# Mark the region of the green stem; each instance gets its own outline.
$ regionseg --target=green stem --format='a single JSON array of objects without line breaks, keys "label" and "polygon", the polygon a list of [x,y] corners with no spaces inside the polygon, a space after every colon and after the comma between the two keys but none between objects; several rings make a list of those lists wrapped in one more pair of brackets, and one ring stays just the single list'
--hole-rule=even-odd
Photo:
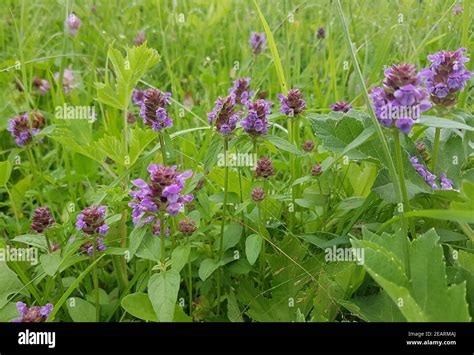
[{"label": "green stem", "polygon": [[162,153],[163,164],[166,165],[166,160],[167,162],[166,155],[166,150],[164,140],[162,133],[159,133],[159,137],[161,153]]},{"label": "green stem", "polygon": [[11,193],[6,184],[5,183],[4,187],[9,197],[10,202],[12,210],[13,210],[15,218],[16,227],[18,235],[21,233],[21,228],[20,226],[18,212],[14,203],[14,201]]},{"label": "green stem", "polygon": [[224,189],[223,208],[221,224],[220,240],[219,249],[219,259],[222,260],[224,252],[224,248],[223,246],[225,222],[227,207],[227,201],[228,179],[228,166],[226,161],[227,159],[228,146],[228,142],[227,138],[224,138],[224,148],[223,150],[225,163],[224,170]]},{"label": "green stem", "polygon": [[437,169],[438,153],[440,140],[441,128],[436,128],[435,130],[435,134],[433,150],[432,163],[432,170],[433,174],[437,175]]},{"label": "green stem", "polygon": [[160,260],[163,267],[165,264],[166,254],[165,235],[165,229],[164,216],[162,213],[160,216],[160,229],[161,249],[161,253]]},{"label": "green stem", "polygon": [[96,322],[100,322],[100,305],[99,292],[98,275],[97,271],[96,256],[97,240],[96,236],[93,236],[93,249],[92,254],[93,270],[93,282],[95,294],[95,304],[96,318]]},{"label": "green stem", "polygon": [[[193,289],[192,270],[192,266],[190,261],[188,261],[188,265],[187,265],[189,277],[188,285],[189,307],[189,315],[192,316],[192,312],[193,310],[192,306],[193,302]],[[187,244],[190,249],[191,249],[191,246],[189,236],[187,236]]]},{"label": "green stem", "polygon": [[[295,179],[295,166],[294,161],[295,161],[293,153],[290,153],[290,167],[291,181],[290,179],[292,208],[290,212],[289,221],[289,229],[292,233],[294,231],[295,215],[295,193],[294,188],[292,185]],[[294,144],[294,118],[289,117],[287,127],[288,125],[288,139],[290,144]]]}]

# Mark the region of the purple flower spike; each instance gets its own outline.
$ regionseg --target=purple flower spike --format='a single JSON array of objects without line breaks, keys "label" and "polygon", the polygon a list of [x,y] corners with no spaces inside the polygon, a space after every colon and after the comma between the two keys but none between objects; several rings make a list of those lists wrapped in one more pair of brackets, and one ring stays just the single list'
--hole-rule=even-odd
[{"label": "purple flower spike", "polygon": [[293,89],[288,91],[286,98],[283,94],[278,94],[279,100],[280,98],[281,107],[280,111],[284,114],[290,117],[295,117],[304,112],[305,108],[305,102],[302,94],[299,89]]},{"label": "purple flower spike", "polygon": [[140,106],[144,103],[143,102],[145,91],[137,89],[134,89],[132,97],[133,102],[136,106]]},{"label": "purple flower spike", "polygon": [[452,190],[453,188],[453,181],[447,178],[445,173],[442,173],[440,176],[440,181],[441,189],[444,190]]},{"label": "purple flower spike", "polygon": [[223,135],[227,136],[232,133],[235,129],[238,122],[240,118],[241,112],[236,112],[235,107],[236,103],[235,98],[235,94],[231,94],[225,98],[220,97],[215,101],[216,106],[208,115],[208,121],[209,125],[215,125],[217,131]]},{"label": "purple flower spike", "polygon": [[334,104],[331,104],[329,107],[335,112],[341,112],[345,113],[351,110],[352,108],[352,106],[345,101],[339,101]]},{"label": "purple flower spike", "polygon": [[383,80],[382,87],[377,87],[373,88],[370,96],[372,100],[372,106],[378,120],[383,127],[398,127],[402,133],[409,134],[415,122],[420,118],[421,112],[428,110],[431,106],[428,96],[427,90],[421,86],[421,82],[416,70],[415,64],[402,64],[398,65],[393,65],[385,70],[385,79]]},{"label": "purple flower spike", "polygon": [[[65,95],[69,95],[70,91],[75,87],[74,80],[74,76],[70,68],[65,68],[63,74],[63,80],[62,87],[65,94]],[[59,82],[60,77],[60,73],[56,72],[54,76],[55,80]]]},{"label": "purple flower spike", "polygon": [[41,233],[46,229],[55,223],[54,218],[52,217],[50,209],[47,207],[39,207],[34,210],[33,218],[33,223],[31,224],[31,228],[36,231],[36,232]]},{"label": "purple flower spike", "polygon": [[464,63],[468,62],[470,58],[463,55],[466,50],[465,48],[460,48],[455,51],[441,51],[427,57],[432,64],[421,72],[419,77],[424,80],[432,102],[441,106],[453,106],[457,101],[458,94],[464,90],[473,73],[465,69]]},{"label": "purple flower spike", "polygon": [[86,208],[77,216],[76,229],[81,230],[85,234],[90,236],[99,234],[106,235],[109,227],[105,222],[105,216],[106,206],[99,206],[101,207],[94,206]]},{"label": "purple flower spike", "polygon": [[247,116],[242,119],[241,124],[245,132],[252,136],[262,136],[267,134],[269,125],[267,117],[271,112],[270,108],[273,104],[262,99],[260,99],[254,102],[248,102],[245,108],[248,108],[248,112]]},{"label": "purple flower spike", "polygon": [[71,36],[76,36],[81,24],[81,20],[73,13],[69,15],[70,16],[66,19],[65,23],[68,29]]},{"label": "purple flower spike", "polygon": [[235,101],[237,104],[241,104],[245,105],[251,96],[253,96],[254,92],[250,90],[250,78],[242,78],[235,81],[234,80],[234,85],[233,87],[229,89],[230,94],[235,96]]},{"label": "purple flower spike", "polygon": [[250,43],[252,50],[253,54],[256,56],[262,53],[266,48],[266,37],[264,33],[262,32],[263,33],[252,32],[251,35],[249,43]]},{"label": "purple flower spike", "polygon": [[141,102],[141,106],[140,115],[143,119],[144,124],[148,126],[153,130],[158,132],[165,128],[173,127],[173,122],[166,110],[166,108],[169,104],[170,93],[163,93],[156,89],[149,89],[144,92],[143,98]]},{"label": "purple flower spike", "polygon": [[39,90],[41,96],[44,96],[50,89],[50,85],[48,80],[43,79],[36,77],[35,76],[32,83],[33,87]]},{"label": "purple flower spike", "polygon": [[16,323],[37,323],[44,322],[48,318],[51,313],[53,309],[53,304],[47,304],[41,307],[37,306],[28,307],[25,303],[21,302],[17,302],[16,307],[19,313],[20,317],[12,321]]},{"label": "purple flower spike", "polygon": [[30,123],[28,113],[25,112],[23,115],[17,116],[12,119],[7,120],[10,124],[7,129],[15,139],[15,143],[19,146],[24,146],[29,144],[33,142],[33,137],[38,133],[38,129],[34,127],[34,125]]},{"label": "purple flower spike", "polygon": [[131,191],[130,194],[134,199],[129,203],[129,207],[133,208],[132,216],[135,225],[141,225],[157,221],[156,216],[158,212],[165,213],[175,216],[180,212],[184,210],[184,205],[193,199],[192,195],[183,195],[182,192],[185,187],[185,180],[192,176],[192,171],[189,170],[182,173],[176,172],[176,166],[167,167],[156,164],[150,164],[147,169],[150,175],[150,184],[141,179],[132,180],[132,184],[139,188],[139,190]]}]

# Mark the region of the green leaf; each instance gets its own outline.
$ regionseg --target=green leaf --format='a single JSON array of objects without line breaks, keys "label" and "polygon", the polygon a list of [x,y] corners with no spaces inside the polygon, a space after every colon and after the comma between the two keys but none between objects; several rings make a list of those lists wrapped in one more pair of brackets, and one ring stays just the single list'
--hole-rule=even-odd
[{"label": "green leaf", "polygon": [[0,250],[0,256],[3,256],[0,259],[0,309],[4,307],[8,302],[8,297],[13,294],[20,293],[28,297],[28,294],[22,283],[18,278],[16,274],[8,267],[6,262],[4,261],[4,255],[2,255],[3,250]]},{"label": "green leaf", "polygon": [[175,307],[180,286],[180,273],[173,269],[172,269],[155,274],[150,278],[148,285],[148,295],[153,306],[153,308],[160,322],[172,322],[174,318]]},{"label": "green leaf", "polygon": [[243,322],[242,312],[240,311],[235,295],[233,291],[230,291],[228,295],[227,296],[227,313],[228,319],[232,322]]},{"label": "green leaf", "polygon": [[112,65],[116,77],[114,83],[110,82],[106,77],[105,83],[97,83],[97,100],[108,105],[116,108],[122,110],[128,106],[133,90],[138,82],[145,72],[157,64],[160,58],[157,52],[153,49],[147,47],[146,42],[140,46],[135,46],[126,50],[126,57],[123,56],[121,52],[110,45],[108,52],[108,58]]},{"label": "green leaf", "polygon": [[160,261],[161,250],[161,246],[160,237],[147,232],[143,237],[142,241],[138,249],[135,254],[137,257],[158,262]]},{"label": "green leaf", "polygon": [[[243,230],[243,226],[237,223],[233,223],[226,226],[225,227],[224,232],[223,245],[224,251],[229,249],[235,246],[240,240]],[[215,250],[219,250],[220,246],[220,242],[218,239],[218,241],[215,245]]]},{"label": "green leaf", "polygon": [[205,259],[205,260],[201,262],[199,270],[199,277],[200,277],[202,281],[204,281],[210,276],[221,266],[222,266],[222,262],[217,261],[212,259]]},{"label": "green leaf", "polygon": [[5,186],[7,183],[10,177],[12,169],[12,166],[10,162],[8,161],[3,161],[5,162],[0,162],[0,186]]},{"label": "green leaf", "polygon": [[396,305],[384,291],[378,293],[378,294],[355,298],[351,301],[340,301],[339,303],[358,317],[367,322],[404,322],[405,319]]},{"label": "green leaf", "polygon": [[44,254],[40,256],[40,262],[46,274],[50,276],[54,276],[58,270],[61,263],[61,252],[62,251],[58,250],[50,254]]},{"label": "green leaf", "polygon": [[96,315],[95,306],[87,301],[81,298],[73,297],[67,300],[67,307],[69,314],[74,322],[94,322]]},{"label": "green leaf", "polygon": [[20,235],[11,240],[17,242],[23,243],[31,246],[39,248],[45,251],[48,251],[48,248],[46,239],[44,235],[40,234],[26,234],[24,235]]},{"label": "green leaf", "polygon": [[260,254],[263,242],[263,237],[257,234],[252,234],[247,237],[245,244],[245,250],[248,262],[252,265],[254,265]]},{"label": "green leaf", "polygon": [[183,245],[185,246],[180,245],[175,248],[172,253],[171,258],[171,267],[179,273],[184,267],[187,264],[189,257],[191,249],[189,245]]},{"label": "green leaf", "polygon": [[294,145],[290,143],[286,140],[277,136],[269,135],[265,136],[265,138],[267,141],[271,143],[278,148],[285,151],[292,153],[296,155],[302,155],[302,152]]},{"label": "green leaf", "polygon": [[130,234],[129,238],[130,240],[129,248],[130,254],[130,259],[134,256],[141,244],[144,238],[144,236],[147,231],[147,225],[143,226],[134,228]]},{"label": "green leaf", "polygon": [[137,318],[147,321],[158,322],[158,319],[151,302],[148,294],[144,293],[135,293],[128,295],[122,299],[121,305],[128,313]]},{"label": "green leaf", "polygon": [[[448,285],[446,275],[446,267],[443,257],[443,248],[438,244],[439,238],[433,229],[416,238],[413,242],[409,243],[407,252],[403,250],[401,238],[407,238],[401,234],[391,236],[383,235],[379,236],[363,230],[363,240],[351,240],[353,247],[363,248],[365,255],[364,267],[371,276],[384,290],[398,307],[407,321],[412,322],[452,322],[456,321],[469,322],[470,318],[466,298],[466,284]],[[407,262],[410,268],[410,277],[405,268]]]},{"label": "green leaf", "polygon": [[10,322],[15,319],[19,318],[19,314],[15,303],[13,302],[9,302],[2,308],[0,308],[0,322],[5,323]]},{"label": "green leaf", "polygon": [[439,128],[458,129],[472,131],[474,131],[474,127],[472,127],[463,123],[448,119],[432,116],[423,115],[417,123],[423,126]]}]

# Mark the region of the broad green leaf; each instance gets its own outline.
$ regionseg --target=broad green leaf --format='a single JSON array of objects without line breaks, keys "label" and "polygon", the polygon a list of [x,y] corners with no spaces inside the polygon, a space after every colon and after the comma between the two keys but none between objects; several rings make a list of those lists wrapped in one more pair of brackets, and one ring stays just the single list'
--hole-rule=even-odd
[{"label": "broad green leaf", "polygon": [[61,263],[61,252],[62,251],[58,250],[50,254],[44,254],[40,256],[40,262],[46,274],[50,276],[54,276],[58,270]]},{"label": "broad green leaf", "polygon": [[19,318],[19,314],[15,302],[9,302],[2,308],[0,308],[0,323],[5,323],[10,322],[15,319]]},{"label": "broad green leaf", "polygon": [[130,234],[129,239],[130,239],[129,246],[130,255],[130,259],[134,256],[141,244],[144,238],[144,236],[148,229],[146,224],[145,226],[139,227],[135,227]]},{"label": "broad green leaf", "polygon": [[302,153],[295,145],[290,143],[286,140],[277,136],[269,135],[265,137],[266,140],[281,150],[289,152],[296,155],[302,155]]},{"label": "broad green leaf", "polygon": [[383,290],[380,293],[373,295],[357,297],[349,301],[340,301],[339,303],[358,317],[367,322],[404,322],[405,319],[397,306]]},{"label": "broad green leaf", "polygon": [[95,306],[87,301],[81,298],[76,297],[72,297],[67,300],[67,307],[69,314],[74,322],[94,322],[96,314]]},{"label": "broad green leaf", "polygon": [[[240,240],[243,230],[243,226],[237,223],[233,223],[225,226],[224,233],[223,242],[223,246],[224,250],[227,250],[235,246]],[[215,249],[218,250],[220,249],[220,241],[219,239],[215,245]]]},{"label": "broad green leaf", "polygon": [[133,316],[142,320],[154,322],[159,322],[150,299],[146,293],[135,293],[128,295],[122,299],[121,306],[129,313]]},{"label": "broad green leaf", "polygon": [[252,265],[254,265],[260,254],[263,242],[263,237],[257,234],[252,234],[247,237],[245,244],[245,250],[248,262]]},{"label": "broad green leaf", "polygon": [[13,241],[26,244],[35,247],[39,248],[45,251],[48,251],[47,242],[45,236],[41,234],[26,234],[24,235],[20,235],[11,240]]},{"label": "broad green leaf", "polygon": [[474,131],[474,127],[472,127],[466,124],[449,119],[439,117],[424,115],[423,114],[417,123],[423,126],[439,128],[454,129],[459,129],[463,130]]},{"label": "broad green leaf", "polygon": [[205,259],[205,260],[201,262],[199,270],[199,277],[200,277],[202,281],[204,281],[216,271],[216,270],[223,264],[218,261],[211,259]]},{"label": "broad green leaf", "polygon": [[155,274],[150,278],[148,285],[148,295],[154,310],[160,322],[172,322],[174,318],[175,307],[180,286],[180,274],[175,270],[171,269],[166,271]]},{"label": "broad green leaf", "polygon": [[236,299],[235,295],[236,294],[232,291],[231,290],[227,296],[227,315],[228,319],[232,322],[243,322],[242,314],[239,308],[238,303]]},{"label": "broad green leaf", "polygon": [[26,296],[28,296],[28,292],[23,286],[22,282],[18,278],[16,274],[8,267],[5,261],[4,249],[0,249],[0,254],[0,309],[4,307],[8,302],[8,297],[14,294],[21,293]]},{"label": "broad green leaf", "polygon": [[189,245],[185,245],[183,246],[177,246],[173,251],[171,257],[171,267],[179,273],[184,267],[187,264],[189,257],[191,249]]},{"label": "broad green leaf", "polygon": [[10,162],[8,161],[3,161],[5,162],[0,162],[0,186],[5,186],[7,183],[10,177],[12,169],[12,166]]}]

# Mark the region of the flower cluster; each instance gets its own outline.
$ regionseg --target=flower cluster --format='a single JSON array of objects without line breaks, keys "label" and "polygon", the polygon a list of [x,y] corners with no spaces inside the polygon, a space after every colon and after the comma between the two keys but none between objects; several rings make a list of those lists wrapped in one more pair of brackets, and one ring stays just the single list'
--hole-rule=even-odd
[{"label": "flower cluster", "polygon": [[[92,256],[94,251],[94,245],[92,241],[87,241],[80,246],[80,250],[83,254],[87,254],[88,256]],[[96,239],[96,252],[98,252],[103,251],[107,249],[105,245],[104,246],[103,238],[99,237],[97,238]]]},{"label": "flower cluster", "polygon": [[248,114],[242,119],[241,124],[245,132],[252,136],[266,135],[268,130],[269,124],[267,118],[267,114],[268,116],[271,112],[270,108],[273,104],[262,99],[260,99],[254,102],[248,102],[246,106],[248,110]]},{"label": "flower cluster", "polygon": [[[63,80],[62,87],[65,94],[68,95],[74,86],[74,76],[71,70],[72,69],[66,68],[63,73]],[[60,73],[56,72],[54,76],[55,80],[58,81],[60,80]]]},{"label": "flower cluster", "polygon": [[319,27],[316,33],[317,40],[318,39],[324,39],[326,36],[326,31],[324,27]]},{"label": "flower cluster", "polygon": [[292,89],[288,91],[287,97],[282,94],[278,94],[279,100],[280,98],[281,107],[280,111],[284,114],[290,117],[295,117],[300,114],[305,110],[305,102],[302,94],[299,89]]},{"label": "flower cluster", "polygon": [[15,139],[16,144],[19,146],[24,146],[32,142],[32,137],[38,134],[38,128],[34,126],[34,122],[30,123],[28,113],[25,112],[23,115],[17,116],[12,119],[9,119],[8,121],[10,125],[7,129]]},{"label": "flower cluster", "polygon": [[80,27],[81,23],[81,21],[78,16],[72,13],[72,14],[69,15],[65,22],[66,27],[69,29],[69,33],[73,36],[75,36],[77,33]]},{"label": "flower cluster", "polygon": [[159,131],[165,128],[172,127],[173,123],[166,109],[169,104],[170,93],[163,93],[156,89],[149,89],[144,92],[142,98],[136,90],[133,96],[134,101],[137,105],[139,102],[141,107],[140,111],[140,115],[143,119],[144,124],[150,127],[155,131]]},{"label": "flower cluster", "polygon": [[427,57],[432,64],[428,67],[421,71],[420,77],[425,80],[426,86],[431,97],[431,101],[437,105],[450,106],[456,104],[457,95],[464,90],[466,83],[470,80],[472,73],[466,70],[464,64],[471,59],[462,55],[466,52],[466,48],[460,48],[455,51],[441,51]]},{"label": "flower cluster", "polygon": [[252,32],[251,35],[250,40],[249,42],[252,49],[252,51],[255,56],[261,54],[266,48],[266,38],[264,33],[262,33]]},{"label": "flower cluster", "polygon": [[233,82],[234,86],[233,87],[229,89],[230,94],[235,96],[235,101],[237,104],[241,104],[245,105],[254,92],[250,90],[250,78],[241,78]]},{"label": "flower cluster", "polygon": [[312,166],[311,172],[312,176],[320,176],[322,173],[322,167],[320,163],[317,163]]},{"label": "flower cluster", "polygon": [[259,187],[257,187],[252,190],[251,197],[254,202],[259,202],[263,201],[265,197],[265,193],[263,189]]},{"label": "flower cluster", "polygon": [[209,125],[215,124],[216,130],[223,135],[226,136],[234,131],[239,120],[241,112],[236,112],[235,107],[236,102],[234,94],[231,94],[226,97],[220,97],[215,101],[216,106],[208,115],[208,121]]},{"label": "flower cluster", "polygon": [[39,90],[41,96],[44,96],[50,89],[50,85],[48,80],[39,78],[40,77],[35,77],[32,82],[33,87],[38,90]]},{"label": "flower cluster", "polygon": [[53,305],[48,303],[44,306],[40,307],[41,306],[36,306],[28,307],[25,303],[21,302],[17,302],[16,305],[17,311],[19,312],[20,318],[15,319],[11,322],[18,323],[37,323],[44,322],[48,317],[51,313],[53,309]]},{"label": "flower cluster", "polygon": [[159,212],[163,213],[166,212],[173,216],[175,216],[184,209],[184,204],[193,201],[193,195],[181,195],[185,185],[185,180],[193,175],[191,170],[182,173],[176,172],[176,166],[167,167],[155,164],[151,164],[147,169],[150,174],[150,184],[140,178],[132,181],[133,185],[139,188],[139,190],[129,192],[133,199],[128,205],[134,209],[132,215],[135,226],[141,223],[149,223],[156,220],[156,214]]},{"label": "flower cluster", "polygon": [[39,207],[34,210],[34,211],[32,219],[33,221],[31,225],[31,228],[37,232],[40,233],[42,232],[50,226],[54,224],[54,218],[52,217],[50,209],[47,207]]},{"label": "flower cluster", "polygon": [[315,146],[313,141],[311,140],[306,140],[302,145],[303,150],[306,152],[311,152],[313,151]]},{"label": "flower cluster", "polygon": [[[423,165],[419,163],[417,157],[410,157],[410,161],[413,167],[417,172],[433,190],[438,190],[439,187],[436,181],[437,177],[433,174]],[[440,176],[440,185],[442,190],[449,190],[453,189],[453,182],[447,178],[443,172]]]},{"label": "flower cluster", "polygon": [[192,235],[197,229],[195,222],[191,219],[181,219],[178,224],[178,228],[179,232],[186,236]]},{"label": "flower cluster", "polygon": [[77,216],[76,229],[81,231],[87,235],[94,235],[99,234],[106,235],[109,227],[105,222],[106,206],[92,206],[86,208]]},{"label": "flower cluster", "polygon": [[351,110],[352,108],[352,106],[350,104],[345,101],[339,101],[335,103],[330,105],[329,107],[335,112],[341,112],[345,113]]},{"label": "flower cluster", "polygon": [[267,179],[274,175],[275,175],[274,169],[272,163],[272,162],[268,157],[264,157],[261,159],[257,160],[256,173],[256,177],[259,178]]},{"label": "flower cluster", "polygon": [[134,44],[135,46],[139,46],[143,44],[145,41],[146,40],[145,33],[144,31],[139,31],[141,32],[138,32],[134,40]]},{"label": "flower cluster", "polygon": [[377,87],[373,89],[370,95],[373,102],[373,108],[380,123],[385,127],[389,127],[394,125],[402,132],[406,134],[410,133],[412,127],[422,112],[428,110],[431,106],[428,96],[427,90],[421,86],[421,80],[417,74],[415,65],[411,64],[401,64],[399,65],[393,65],[389,68],[385,70],[385,77],[382,87]]}]

